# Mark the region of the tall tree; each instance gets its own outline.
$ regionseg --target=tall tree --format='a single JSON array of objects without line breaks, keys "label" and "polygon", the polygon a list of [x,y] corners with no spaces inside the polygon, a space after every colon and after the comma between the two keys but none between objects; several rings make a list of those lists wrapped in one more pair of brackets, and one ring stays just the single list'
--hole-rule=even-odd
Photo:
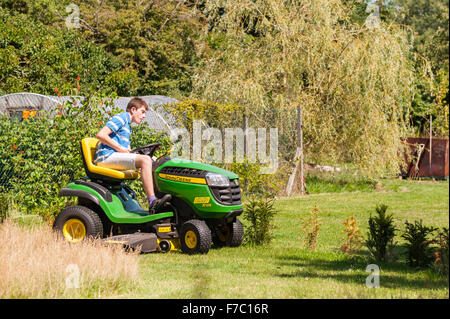
[{"label": "tall tree", "polygon": [[[44,94],[56,94],[53,89],[57,88],[61,94],[82,94],[89,90],[102,89],[107,89],[107,80],[112,72],[120,72],[122,67],[119,61],[94,44],[87,41],[78,33],[70,30],[44,25],[41,21],[36,21],[25,14],[11,11],[0,7],[0,32],[2,36],[0,40],[0,94],[26,91]],[[79,90],[75,89],[79,86]]]},{"label": "tall tree", "polygon": [[304,133],[308,159],[332,162],[352,161],[368,171],[397,171],[402,161],[399,157],[400,137],[405,135],[407,127],[404,116],[410,104],[410,90],[413,74],[407,55],[410,46],[403,31],[395,25],[382,22],[378,27],[370,28],[351,21],[351,8],[336,0],[293,1],[251,0],[236,3],[211,0],[206,2],[205,8],[222,8],[223,13],[216,22],[212,31],[205,30],[205,38],[210,46],[199,48],[205,63],[196,69],[193,94],[218,102],[244,105],[260,122],[252,123],[257,127],[278,127],[280,139],[280,153],[291,160],[295,153],[295,106],[302,106],[305,126]]},{"label": "tall tree", "polygon": [[136,94],[166,94],[178,96],[190,91],[191,65],[195,62],[194,45],[196,28],[198,24],[193,13],[187,6],[184,0],[175,1],[171,0],[156,1],[150,0],[118,0],[106,1],[90,0],[88,1],[73,1],[79,5],[81,12],[81,29],[85,38],[98,44],[106,50],[121,59],[129,70],[135,74],[135,79],[139,84]]},{"label": "tall tree", "polygon": [[430,114],[434,119],[433,124],[435,134],[447,136],[449,132],[449,39],[449,0],[395,0],[394,2],[398,12],[396,16],[396,21],[410,27],[412,31],[414,47],[414,51],[417,57],[415,66],[417,75],[415,96],[412,107],[414,114],[413,119],[416,126],[422,131],[429,125],[428,120]]}]

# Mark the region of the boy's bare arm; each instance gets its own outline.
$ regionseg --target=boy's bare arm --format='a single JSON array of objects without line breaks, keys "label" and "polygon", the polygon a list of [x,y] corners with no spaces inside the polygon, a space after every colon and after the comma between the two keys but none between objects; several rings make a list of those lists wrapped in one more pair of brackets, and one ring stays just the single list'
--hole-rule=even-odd
[{"label": "boy's bare arm", "polygon": [[108,136],[113,132],[109,127],[105,126],[97,133],[96,138],[101,142],[111,147],[117,151],[118,152],[125,153],[129,153],[130,149],[122,147],[115,141]]}]

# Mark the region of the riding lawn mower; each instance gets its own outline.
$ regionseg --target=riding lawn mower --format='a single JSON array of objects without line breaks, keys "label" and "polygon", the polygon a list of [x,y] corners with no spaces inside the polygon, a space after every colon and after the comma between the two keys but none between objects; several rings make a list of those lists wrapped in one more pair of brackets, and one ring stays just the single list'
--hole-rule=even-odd
[{"label": "riding lawn mower", "polygon": [[154,252],[166,252],[178,250],[188,254],[206,254],[212,245],[237,247],[243,242],[243,226],[237,217],[243,212],[239,180],[237,175],[229,171],[203,163],[165,156],[156,159],[152,156],[161,144],[156,143],[137,148],[131,152],[151,156],[155,194],[159,198],[169,193],[172,198],[159,210],[152,214],[142,208],[137,199],[136,193],[125,182],[136,179],[140,173],[132,170],[122,171],[97,166],[92,162],[99,141],[95,138],[84,138],[81,142],[81,152],[85,170],[87,176],[73,182],[61,190],[59,196],[77,197],[77,204],[65,207],[54,220],[53,228],[62,234],[65,239],[73,243],[79,242],[87,238],[97,238],[109,244],[118,244],[130,249],[136,249],[143,253]]}]

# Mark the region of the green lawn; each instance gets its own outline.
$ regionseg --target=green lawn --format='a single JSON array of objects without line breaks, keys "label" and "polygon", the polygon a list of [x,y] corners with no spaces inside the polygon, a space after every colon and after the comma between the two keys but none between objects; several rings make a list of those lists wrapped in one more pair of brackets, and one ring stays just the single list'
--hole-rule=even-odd
[{"label": "green lawn", "polygon": [[[382,203],[388,205],[388,212],[393,213],[398,228],[403,229],[405,220],[422,219],[425,225],[449,226],[449,181],[434,182],[429,181],[381,180],[381,189],[374,191],[321,194],[292,198],[281,198],[277,200],[276,205],[278,211],[275,221],[274,239],[270,245],[262,247],[212,248],[207,255],[190,256],[179,253],[161,254],[149,254],[141,256],[141,279],[140,284],[121,297],[136,298],[449,298],[448,281],[431,270],[415,270],[407,266],[403,257],[394,262],[377,264],[380,268],[380,288],[366,288],[366,278],[369,274],[366,270],[367,263],[372,263],[365,248],[358,254],[349,256],[338,250],[342,242],[342,223],[347,217],[355,216],[362,232],[366,236],[369,215],[375,212],[375,205]],[[317,250],[312,252],[304,248],[301,227],[301,219],[308,215],[315,204],[319,207],[323,224],[319,237]]]}]

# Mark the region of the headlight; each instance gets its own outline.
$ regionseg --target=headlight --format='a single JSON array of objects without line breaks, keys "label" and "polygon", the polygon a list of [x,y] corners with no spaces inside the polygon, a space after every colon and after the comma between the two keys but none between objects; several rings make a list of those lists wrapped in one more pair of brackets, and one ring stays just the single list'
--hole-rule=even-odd
[{"label": "headlight", "polygon": [[220,174],[212,173],[207,173],[205,177],[207,182],[209,186],[225,186],[223,187],[229,186],[229,181],[228,177],[225,176]]}]

